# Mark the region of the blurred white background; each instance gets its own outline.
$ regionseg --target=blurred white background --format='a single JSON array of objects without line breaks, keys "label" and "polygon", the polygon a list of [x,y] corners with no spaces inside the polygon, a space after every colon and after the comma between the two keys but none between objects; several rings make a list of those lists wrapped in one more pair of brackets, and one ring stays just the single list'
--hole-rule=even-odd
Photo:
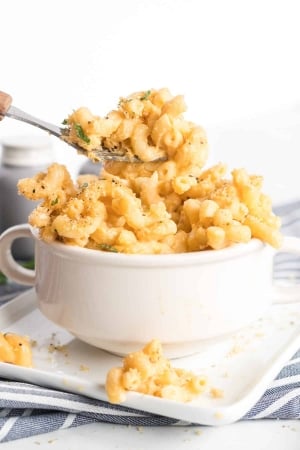
[{"label": "blurred white background", "polygon": [[[1,3],[1,55],[0,88],[13,96],[15,106],[41,118],[59,124],[66,115],[79,106],[87,106],[96,114],[105,114],[117,105],[119,96],[125,96],[136,90],[146,90],[152,88],[169,87],[173,94],[184,94],[188,107],[187,117],[205,127],[211,144],[211,161],[218,160],[228,162],[229,167],[242,165],[265,175],[266,182],[278,200],[285,199],[286,194],[274,188],[275,182],[281,186],[290,185],[294,192],[298,185],[298,158],[300,147],[300,72],[299,52],[300,32],[297,0],[108,0],[62,0],[58,2],[47,0],[11,0]],[[3,136],[42,132],[10,119],[6,119],[0,123],[0,141]],[[74,150],[57,141],[55,147],[58,160],[76,168],[83,164],[83,157],[76,155]]]}]

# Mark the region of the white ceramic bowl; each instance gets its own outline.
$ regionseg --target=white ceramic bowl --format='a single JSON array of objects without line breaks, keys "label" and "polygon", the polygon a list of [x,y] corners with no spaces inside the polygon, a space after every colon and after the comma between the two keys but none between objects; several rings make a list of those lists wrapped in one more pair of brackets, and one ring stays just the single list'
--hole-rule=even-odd
[{"label": "white ceramic bowl", "polygon": [[[247,244],[238,244],[222,250],[213,250],[189,253],[162,255],[132,255],[104,252],[65,245],[57,242],[48,244],[40,240],[37,233],[26,224],[13,227],[3,233],[0,239],[0,268],[7,276],[21,283],[35,285],[39,308],[45,316],[83,341],[111,352],[122,355],[138,349],[151,339],[156,338],[160,340],[168,357],[179,357],[196,352],[209,342],[242,328],[262,315],[276,297],[285,300],[299,299],[299,287],[281,290],[272,285],[272,266],[275,250],[256,239]],[[11,246],[14,240],[20,237],[29,237],[35,239],[35,254],[36,272],[22,268],[11,256]],[[300,238],[287,238],[281,251],[290,251],[300,253]]]}]

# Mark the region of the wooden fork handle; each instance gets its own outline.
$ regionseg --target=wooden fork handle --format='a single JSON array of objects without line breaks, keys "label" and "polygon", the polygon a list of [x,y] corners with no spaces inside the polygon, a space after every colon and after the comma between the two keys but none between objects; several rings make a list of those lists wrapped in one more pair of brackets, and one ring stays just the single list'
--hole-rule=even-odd
[{"label": "wooden fork handle", "polygon": [[8,94],[1,91],[0,92],[0,121],[3,119],[6,114],[7,111],[11,105],[12,101],[12,97]]}]

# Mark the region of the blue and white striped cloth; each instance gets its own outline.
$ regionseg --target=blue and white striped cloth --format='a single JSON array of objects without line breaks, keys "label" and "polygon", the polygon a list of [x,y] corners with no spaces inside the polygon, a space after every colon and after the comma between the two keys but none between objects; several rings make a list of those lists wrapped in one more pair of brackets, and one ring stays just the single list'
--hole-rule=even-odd
[{"label": "blue and white striped cloth", "polygon": [[[0,442],[5,442],[61,429],[74,427],[94,422],[103,422],[122,425],[149,426],[182,425],[181,421],[118,405],[113,405],[106,402],[92,399],[81,395],[64,392],[24,383],[0,379]],[[290,361],[286,364],[255,406],[244,416],[242,420],[270,418],[277,419],[300,419],[300,349]],[[300,236],[300,201],[279,207],[275,212],[282,217],[283,225],[283,232],[287,235]],[[300,260],[298,256],[279,254],[275,262],[274,278],[279,279],[291,278],[300,282]]]}]

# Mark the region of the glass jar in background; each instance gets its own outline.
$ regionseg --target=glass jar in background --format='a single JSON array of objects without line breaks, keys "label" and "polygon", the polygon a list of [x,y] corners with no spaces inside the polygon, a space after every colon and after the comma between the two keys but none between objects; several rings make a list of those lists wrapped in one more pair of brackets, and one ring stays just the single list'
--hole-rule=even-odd
[{"label": "glass jar in background", "polygon": [[[20,179],[34,176],[39,172],[44,171],[54,161],[53,153],[52,142],[49,136],[26,136],[6,137],[1,140],[2,153],[1,155],[0,178],[0,231],[1,233],[11,226],[22,223],[27,223],[29,215],[32,211],[40,202],[30,201],[19,195],[17,189],[17,184]],[[14,258],[23,261],[33,260],[34,256],[34,251],[33,242],[29,239],[22,238],[15,241],[12,251]]]}]

